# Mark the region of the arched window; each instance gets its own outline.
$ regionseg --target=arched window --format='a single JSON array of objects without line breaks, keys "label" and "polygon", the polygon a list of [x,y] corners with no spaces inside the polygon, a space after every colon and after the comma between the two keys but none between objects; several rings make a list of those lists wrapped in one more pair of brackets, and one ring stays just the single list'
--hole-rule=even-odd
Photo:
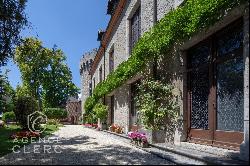
[{"label": "arched window", "polygon": [[87,64],[83,63],[83,70],[86,71],[86,65]]},{"label": "arched window", "polygon": [[86,65],[87,70],[89,70],[89,60],[88,62],[87,60]]}]

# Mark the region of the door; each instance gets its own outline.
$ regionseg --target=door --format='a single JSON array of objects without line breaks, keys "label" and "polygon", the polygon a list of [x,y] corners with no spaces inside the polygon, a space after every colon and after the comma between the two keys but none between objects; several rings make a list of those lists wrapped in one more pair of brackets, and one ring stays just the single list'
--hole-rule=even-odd
[{"label": "door", "polygon": [[71,116],[71,123],[72,125],[75,124],[75,117],[73,116]]},{"label": "door", "polygon": [[215,146],[224,147],[238,150],[243,140],[244,120],[244,109],[243,105],[244,99],[243,92],[243,81],[244,83],[243,72],[244,68],[243,61],[243,20],[238,20],[214,35],[190,49],[188,52],[188,86],[189,130],[188,135],[189,141],[203,144],[207,144]]}]

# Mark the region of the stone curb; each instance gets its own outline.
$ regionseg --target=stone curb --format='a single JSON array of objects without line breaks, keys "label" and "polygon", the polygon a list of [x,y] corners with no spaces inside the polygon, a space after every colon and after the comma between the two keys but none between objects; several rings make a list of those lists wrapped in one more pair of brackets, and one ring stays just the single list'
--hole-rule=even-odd
[{"label": "stone curb", "polygon": [[[231,164],[238,165],[247,165],[249,164],[243,161],[235,160],[226,159],[223,161],[214,160],[210,159],[205,159],[199,156],[195,155],[191,154],[193,153],[188,153],[182,152],[179,150],[174,149],[169,147],[161,147],[156,145],[150,144],[148,145],[150,146],[166,152],[171,152],[180,155],[196,160],[203,162],[209,165],[233,165]],[[167,160],[177,164],[181,164],[182,163],[178,163],[167,157],[166,157],[162,154],[157,153],[146,149],[147,148],[142,148],[135,146],[136,147],[145,151],[153,154],[158,156],[159,157]],[[123,135],[108,131],[109,130],[100,130],[102,131],[111,134],[128,139],[131,139],[128,137]]]},{"label": "stone curb", "polygon": [[[175,164],[181,165],[181,163],[179,163],[169,158],[165,157],[160,153],[153,152],[149,150],[146,149],[148,148],[142,148],[131,143],[128,143],[131,145],[148,153],[150,153],[157,156],[158,157],[162,158],[163,159],[171,162]],[[112,132],[111,132],[107,130],[101,130],[101,131],[111,134],[121,137],[125,138],[126,139],[130,140],[130,138],[126,136]],[[151,144],[148,145],[151,146]]]}]

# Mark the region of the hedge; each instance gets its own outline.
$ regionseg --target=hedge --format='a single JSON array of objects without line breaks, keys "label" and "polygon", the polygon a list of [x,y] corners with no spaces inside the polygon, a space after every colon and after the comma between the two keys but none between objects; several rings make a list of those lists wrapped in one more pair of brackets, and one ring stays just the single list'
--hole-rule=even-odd
[{"label": "hedge", "polygon": [[12,122],[16,120],[16,117],[14,112],[12,110],[11,112],[7,112],[3,113],[2,120],[5,122],[9,121],[7,122],[11,121],[12,121]]},{"label": "hedge", "polygon": [[62,119],[67,118],[67,111],[65,109],[57,108],[47,108],[44,110],[44,114],[48,117],[46,118],[53,119]]}]

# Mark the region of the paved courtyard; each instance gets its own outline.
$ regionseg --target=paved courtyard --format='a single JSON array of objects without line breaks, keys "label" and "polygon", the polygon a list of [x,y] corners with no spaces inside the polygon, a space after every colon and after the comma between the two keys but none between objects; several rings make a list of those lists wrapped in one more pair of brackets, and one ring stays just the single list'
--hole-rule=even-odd
[{"label": "paved courtyard", "polygon": [[129,141],[124,141],[124,139],[120,139],[107,133],[100,132],[77,125],[67,125],[63,127],[52,136],[48,139],[44,139],[20,149],[14,151],[17,153],[12,153],[7,155],[0,158],[0,165],[5,164],[15,164],[19,165],[28,164],[35,164],[39,165],[44,164],[61,164],[59,165],[78,164],[123,164],[125,165],[130,164],[140,164],[153,165],[164,164],[168,165],[173,163],[137,148],[129,144]]}]

